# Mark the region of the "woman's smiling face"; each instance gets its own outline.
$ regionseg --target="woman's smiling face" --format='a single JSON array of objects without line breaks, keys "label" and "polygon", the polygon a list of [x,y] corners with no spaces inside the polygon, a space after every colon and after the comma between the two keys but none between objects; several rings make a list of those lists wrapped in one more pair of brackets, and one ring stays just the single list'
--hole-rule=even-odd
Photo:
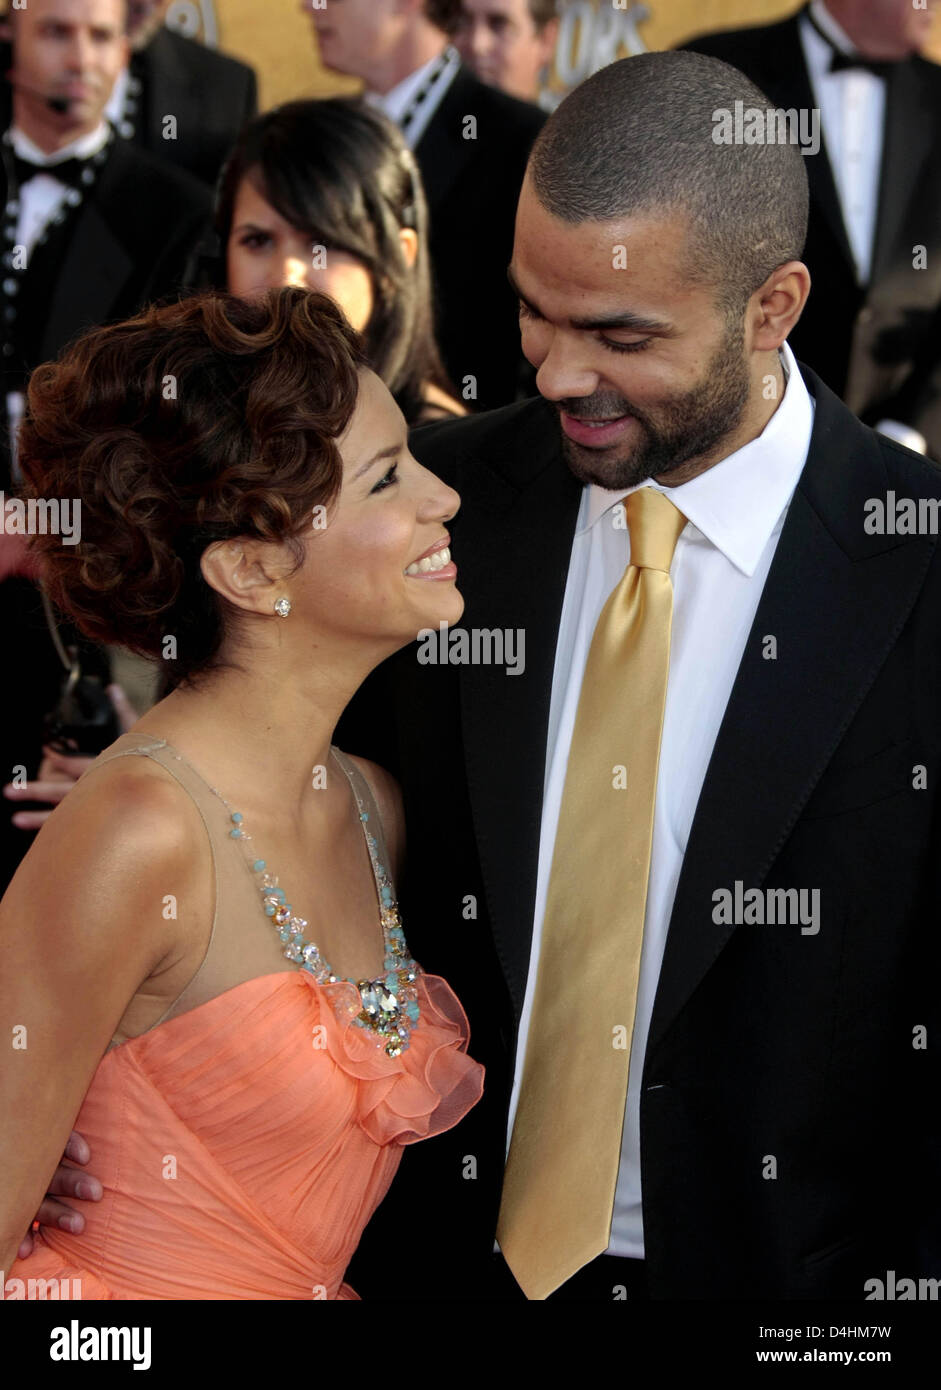
[{"label": "woman's smiling face", "polygon": [[446,524],[460,508],[460,496],[416,461],[408,449],[406,423],[387,388],[373,371],[362,369],[356,410],[338,443],[343,462],[343,479],[338,498],[325,514],[313,518],[303,567],[285,581],[284,591],[292,601],[292,611],[333,641],[347,637],[387,644],[389,653],[415,639],[420,630],[460,620],[464,602],[455,584],[457,569],[453,561],[440,564],[451,539]]}]

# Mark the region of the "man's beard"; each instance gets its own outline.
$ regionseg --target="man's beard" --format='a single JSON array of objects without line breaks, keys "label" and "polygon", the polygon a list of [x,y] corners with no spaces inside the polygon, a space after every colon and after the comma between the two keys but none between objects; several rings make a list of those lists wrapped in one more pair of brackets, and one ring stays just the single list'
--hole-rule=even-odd
[{"label": "man's beard", "polygon": [[744,335],[740,325],[730,329],[695,388],[658,406],[656,418],[637,409],[624,396],[600,393],[591,397],[569,399],[553,402],[560,411],[584,419],[609,419],[621,415],[633,415],[643,434],[628,454],[618,456],[606,449],[581,446],[562,433],[563,454],[571,471],[582,483],[593,483],[612,491],[637,486],[648,478],[668,474],[694,459],[707,454],[738,428],[750,396],[751,382],[744,352]]}]

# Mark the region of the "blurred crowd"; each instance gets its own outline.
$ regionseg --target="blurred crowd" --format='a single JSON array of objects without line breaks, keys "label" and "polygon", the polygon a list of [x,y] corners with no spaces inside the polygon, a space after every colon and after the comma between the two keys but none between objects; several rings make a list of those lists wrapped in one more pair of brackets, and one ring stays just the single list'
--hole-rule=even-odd
[{"label": "blurred crowd", "polygon": [[[14,498],[18,481],[15,439],[30,372],[88,327],[129,317],[150,302],[212,285],[242,296],[285,283],[320,289],[339,302],[410,425],[496,408],[536,393],[535,376],[519,350],[518,302],[507,283],[516,204],[529,150],[547,115],[536,99],[559,37],[556,0],[352,0],[304,5],[322,64],[363,83],[363,97],[297,100],[258,115],[256,74],[246,65],[165,27],[169,0],[31,0],[2,18],[2,207],[0,495]],[[760,85],[774,107],[820,110],[820,151],[806,155],[812,201],[806,260],[814,283],[809,304],[791,346],[864,420],[924,454],[941,457],[941,69],[923,56],[936,0],[916,9],[909,0],[813,0],[785,22],[699,38],[687,45],[733,63]],[[82,768],[156,695],[156,678],[81,639],[46,603],[22,538],[1,511],[0,608],[5,653],[0,758],[6,800],[0,826],[0,892],[36,829]]]}]

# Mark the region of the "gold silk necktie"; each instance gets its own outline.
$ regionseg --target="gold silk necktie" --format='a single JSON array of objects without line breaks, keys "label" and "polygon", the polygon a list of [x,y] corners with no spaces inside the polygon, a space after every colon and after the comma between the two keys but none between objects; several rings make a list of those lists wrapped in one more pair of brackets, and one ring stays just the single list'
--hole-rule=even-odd
[{"label": "gold silk necktie", "polygon": [[669,570],[686,519],[663,494],[647,486],[624,499],[631,551],[629,566],[605,604],[594,631],[581,686],[555,840],[521,1087],[505,1174],[497,1234],[503,1255],[528,1299],[543,1299],[608,1246],[620,1157],[649,871],[660,744],[669,665],[673,596]]}]

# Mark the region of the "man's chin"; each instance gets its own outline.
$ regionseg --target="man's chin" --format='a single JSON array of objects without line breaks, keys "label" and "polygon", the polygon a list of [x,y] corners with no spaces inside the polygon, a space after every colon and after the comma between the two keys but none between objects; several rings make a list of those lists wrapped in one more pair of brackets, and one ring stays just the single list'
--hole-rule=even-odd
[{"label": "man's chin", "polygon": [[571,440],[563,432],[561,437],[563,457],[573,476],[583,484],[592,484],[608,490],[619,490],[637,486],[650,478],[650,471],[642,455],[635,454],[626,456],[611,450],[582,446]]}]

